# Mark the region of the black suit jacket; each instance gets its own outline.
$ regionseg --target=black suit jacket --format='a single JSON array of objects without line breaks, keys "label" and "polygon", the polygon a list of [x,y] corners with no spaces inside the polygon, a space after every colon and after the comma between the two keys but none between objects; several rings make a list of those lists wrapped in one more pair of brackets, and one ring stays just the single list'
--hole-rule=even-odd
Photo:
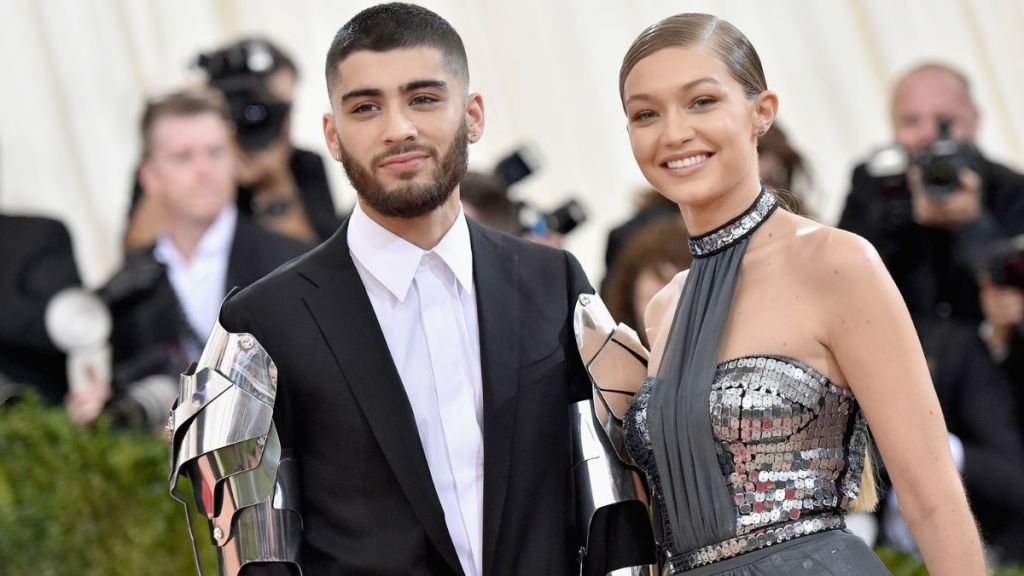
[{"label": "black suit jacket", "polygon": [[[184,340],[191,339],[200,348],[205,341],[206,334],[196,335],[184,318],[182,307],[168,279],[165,266],[155,260],[152,246],[128,256],[124,265],[99,292],[110,306],[113,318],[112,342],[115,386],[121,388],[152,374],[175,376],[183,371],[194,358],[188,357],[183,346]],[[223,295],[233,286],[247,286],[289,260],[307,251],[309,246],[294,240],[266,231],[240,213],[237,221],[228,262],[226,286],[209,287]]]},{"label": "black suit jacket", "polygon": [[[274,415],[284,449],[293,450],[300,465],[304,530],[301,555],[304,572],[316,575],[457,575],[462,573],[431,478],[408,399],[373,309],[347,247],[347,222],[334,236],[313,251],[226,301],[220,320],[229,331],[253,333],[278,366],[279,382]],[[590,387],[575,345],[571,317],[578,294],[593,291],[577,261],[567,253],[504,235],[469,221],[478,309],[484,398],[484,575],[569,575],[576,547],[572,532],[571,455],[568,413],[570,402],[589,396]],[[280,573],[265,567],[248,570],[248,574]]]},{"label": "black suit jacket", "polygon": [[56,348],[47,335],[44,322],[46,304],[55,294],[65,288],[81,284],[73,254],[70,236],[62,223],[48,218],[0,215],[0,372],[16,383],[31,384],[49,402],[60,403],[67,387],[65,356]]}]

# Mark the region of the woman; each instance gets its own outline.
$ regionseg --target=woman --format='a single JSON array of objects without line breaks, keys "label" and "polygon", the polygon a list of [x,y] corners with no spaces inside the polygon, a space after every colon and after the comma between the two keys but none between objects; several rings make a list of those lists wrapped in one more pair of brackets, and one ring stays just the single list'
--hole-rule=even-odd
[{"label": "woman", "polygon": [[650,377],[635,399],[627,423],[627,443],[655,487],[666,573],[696,575],[887,574],[869,548],[843,529],[843,514],[854,502],[867,509],[875,504],[865,416],[870,425],[931,574],[984,574],[981,544],[947,445],[947,435],[919,342],[900,295],[872,247],[860,238],[778,209],[776,199],[760,185],[755,146],[775,118],[779,98],[768,90],[758,56],[746,38],[730,24],[709,15],[683,14],[659,22],[641,34],[626,53],[620,73],[620,87],[633,154],[649,183],[680,206],[695,264],[656,295],[645,315],[653,350]]}]

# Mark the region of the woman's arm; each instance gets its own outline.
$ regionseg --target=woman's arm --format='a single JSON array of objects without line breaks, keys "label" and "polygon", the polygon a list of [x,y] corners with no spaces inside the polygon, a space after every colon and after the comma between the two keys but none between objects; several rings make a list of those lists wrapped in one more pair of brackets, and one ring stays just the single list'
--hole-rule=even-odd
[{"label": "woman's arm", "polygon": [[909,524],[931,574],[964,576],[986,574],[980,539],[949,450],[945,423],[916,332],[901,295],[874,249],[863,239],[845,232],[829,230],[824,263],[830,264],[820,271],[821,288],[827,295],[828,345],[865,414],[900,499],[901,508]]}]

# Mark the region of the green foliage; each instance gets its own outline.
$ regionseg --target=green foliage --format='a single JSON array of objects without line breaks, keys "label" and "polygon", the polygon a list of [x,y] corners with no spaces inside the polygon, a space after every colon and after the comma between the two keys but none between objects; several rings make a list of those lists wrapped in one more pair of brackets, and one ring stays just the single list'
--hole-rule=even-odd
[{"label": "green foliage", "polygon": [[[928,576],[928,572],[920,558],[916,556],[906,554],[891,548],[876,548],[876,553],[891,572],[893,576]],[[1024,576],[1024,568],[1010,568],[997,570],[990,572],[991,576]]]},{"label": "green foliage", "polygon": [[[86,431],[72,425],[62,410],[42,407],[37,400],[31,398],[14,407],[0,411],[0,576],[92,576],[183,575],[196,574],[183,506],[169,496],[167,442],[158,435],[113,431],[105,421]],[[204,569],[216,574],[216,563],[211,551],[204,559]]]}]

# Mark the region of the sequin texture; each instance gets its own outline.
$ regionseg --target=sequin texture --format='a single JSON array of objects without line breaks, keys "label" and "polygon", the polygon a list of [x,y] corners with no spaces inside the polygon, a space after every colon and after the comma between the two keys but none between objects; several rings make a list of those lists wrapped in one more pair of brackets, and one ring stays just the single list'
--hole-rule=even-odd
[{"label": "sequin texture", "polygon": [[[735,538],[697,550],[677,551],[667,521],[662,521],[659,540],[663,558],[673,574],[807,534],[844,526],[842,518],[850,500],[857,498],[867,445],[867,424],[851,392],[838,387],[811,367],[793,359],[775,356],[753,356],[731,360],[718,365],[709,400],[711,423],[723,479],[734,496],[736,517]],[[633,401],[626,419],[626,443],[631,455],[647,475],[654,492],[653,504],[663,510],[664,502],[647,424],[647,407],[652,387],[658,385],[656,379],[648,379]]]},{"label": "sequin texture", "polygon": [[753,205],[746,211],[730,222],[708,233],[698,236],[690,236],[688,240],[690,252],[696,258],[708,257],[726,248],[752,233],[778,206],[778,200],[769,192],[763,189]]}]

